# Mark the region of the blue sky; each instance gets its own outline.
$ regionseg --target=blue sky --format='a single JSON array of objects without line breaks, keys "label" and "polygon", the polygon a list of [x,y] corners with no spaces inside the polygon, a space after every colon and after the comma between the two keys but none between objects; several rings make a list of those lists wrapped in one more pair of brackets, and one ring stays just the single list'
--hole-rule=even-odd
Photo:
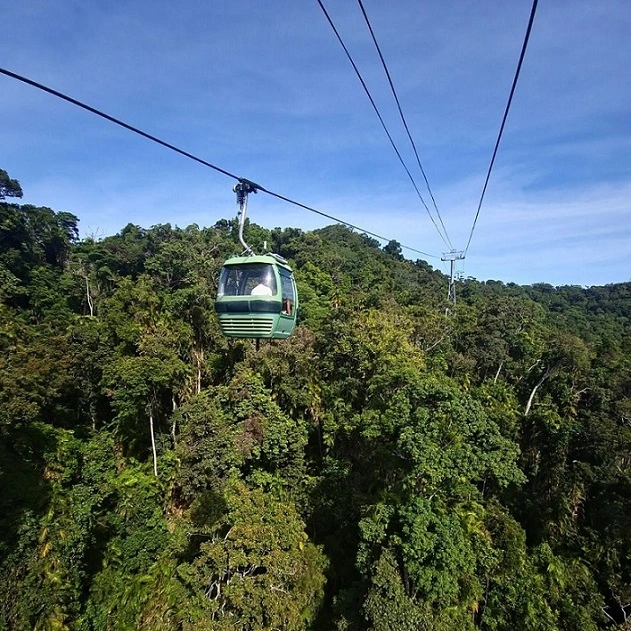
[{"label": "blue sky", "polygon": [[[0,66],[56,89],[268,189],[435,256],[427,262],[447,272],[439,257],[447,250],[394,153],[369,102],[316,0],[214,0],[210,2],[129,0],[125,2],[24,0],[3,6],[3,35],[0,41]],[[467,257],[457,268],[466,276],[510,282],[593,285],[631,281],[631,4],[626,0],[541,0],[509,119]],[[451,242],[457,250],[466,245],[518,59],[530,11],[531,0],[391,0],[364,0]],[[0,166],[22,182],[24,201],[77,214],[82,235],[113,235],[129,222],[146,227],[160,223],[207,226],[237,213],[231,179],[34,88],[0,75]],[[428,205],[429,199],[359,7],[355,0],[324,1],[357,64]],[[249,217],[259,225],[314,229],[332,222],[261,193],[250,198]],[[420,255],[404,250],[414,260]]]}]

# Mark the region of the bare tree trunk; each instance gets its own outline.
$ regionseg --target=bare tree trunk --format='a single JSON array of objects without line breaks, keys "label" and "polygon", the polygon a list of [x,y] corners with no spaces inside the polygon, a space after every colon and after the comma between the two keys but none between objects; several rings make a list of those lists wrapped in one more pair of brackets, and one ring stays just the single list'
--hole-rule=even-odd
[{"label": "bare tree trunk", "polygon": [[524,416],[527,416],[529,413],[536,393],[538,389],[544,382],[549,376],[551,371],[547,369],[541,378],[533,388],[531,392],[525,408]]},{"label": "bare tree trunk", "polygon": [[94,307],[90,292],[88,276],[86,274],[86,292],[87,302],[90,312],[90,316],[94,317]]},{"label": "bare tree trunk", "polygon": [[201,391],[202,364],[204,359],[204,350],[201,346],[198,353],[197,374],[197,393],[198,395]]},{"label": "bare tree trunk", "polygon": [[437,346],[444,340],[446,336],[442,336],[429,346],[424,348],[423,349],[424,352],[428,352],[432,350]]},{"label": "bare tree trunk", "polygon": [[92,423],[92,430],[96,432],[96,421],[97,417],[96,406],[94,399],[94,397],[91,393],[90,398],[89,405],[90,415]]},{"label": "bare tree trunk", "polygon": [[493,383],[496,384],[500,374],[504,362],[502,360],[499,365]]},{"label": "bare tree trunk", "polygon": [[176,434],[176,424],[177,422],[175,412],[177,409],[177,403],[174,395],[172,395],[172,405],[173,417],[171,433],[173,441],[174,448],[177,447]]},{"label": "bare tree trunk", "polygon": [[153,414],[151,406],[150,405],[149,409],[150,431],[152,448],[153,460],[153,465],[154,473],[155,477],[158,477],[157,464],[157,454],[155,440],[154,429]]}]

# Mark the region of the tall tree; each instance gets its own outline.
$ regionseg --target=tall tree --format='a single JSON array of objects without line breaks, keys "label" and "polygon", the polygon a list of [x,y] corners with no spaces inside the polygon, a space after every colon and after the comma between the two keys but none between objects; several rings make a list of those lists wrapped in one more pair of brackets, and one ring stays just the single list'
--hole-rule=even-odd
[{"label": "tall tree", "polygon": [[16,197],[21,198],[23,194],[21,187],[18,181],[19,180],[11,179],[6,171],[0,168],[0,200],[3,200],[7,197]]}]

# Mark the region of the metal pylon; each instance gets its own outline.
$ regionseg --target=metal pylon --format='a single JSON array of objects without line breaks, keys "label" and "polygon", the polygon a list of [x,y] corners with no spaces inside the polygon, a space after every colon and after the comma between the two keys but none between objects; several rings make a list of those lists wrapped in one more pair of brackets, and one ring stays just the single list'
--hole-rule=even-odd
[{"label": "metal pylon", "polygon": [[[440,260],[450,262],[450,278],[447,299],[447,301],[451,303],[455,306],[456,304],[456,297],[455,280],[456,282],[455,263],[458,260],[463,260],[465,257],[463,251],[450,250],[448,253],[444,253]],[[445,312],[449,313],[449,308],[447,308]]]}]

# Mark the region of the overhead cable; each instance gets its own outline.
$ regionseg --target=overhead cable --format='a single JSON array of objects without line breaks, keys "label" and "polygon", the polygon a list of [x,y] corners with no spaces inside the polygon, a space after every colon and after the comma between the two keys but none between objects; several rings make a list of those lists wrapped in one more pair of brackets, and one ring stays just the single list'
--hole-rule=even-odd
[{"label": "overhead cable", "polygon": [[505,110],[500,128],[491,159],[473,223],[464,253],[466,255],[471,242],[482,205],[496,157],[515,91],[533,25],[537,7],[538,0],[533,0],[530,16],[518,63]]},{"label": "overhead cable", "polygon": [[415,190],[421,202],[425,208],[431,220],[442,240],[448,247],[452,247],[440,230],[437,225],[428,206],[423,198],[421,193],[414,179],[392,137],[378,108],[357,66],[333,21],[323,4],[322,0],[317,0],[320,7],[344,51],[364,90],[398,159],[403,167]]},{"label": "overhead cable", "polygon": [[[238,176],[213,164],[175,146],[118,119],[80,101],[42,84],[28,78],[0,67],[0,73],[48,93],[79,107],[160,145],[240,182],[248,182],[261,191],[271,196],[339,223],[382,241],[391,241],[393,240],[379,235],[289,198],[269,190],[244,178]],[[401,247],[413,252],[432,258],[438,257],[400,243]]]},{"label": "overhead cable", "polygon": [[373,29],[363,4],[362,0],[358,0],[358,3],[380,59],[398,109],[399,114],[416,158],[417,163],[425,181],[428,192],[450,248],[453,249],[448,233],[438,209],[437,204],[424,169],[421,163],[420,157],[410,131],[399,100],[395,87],[380,47],[378,43]]}]

